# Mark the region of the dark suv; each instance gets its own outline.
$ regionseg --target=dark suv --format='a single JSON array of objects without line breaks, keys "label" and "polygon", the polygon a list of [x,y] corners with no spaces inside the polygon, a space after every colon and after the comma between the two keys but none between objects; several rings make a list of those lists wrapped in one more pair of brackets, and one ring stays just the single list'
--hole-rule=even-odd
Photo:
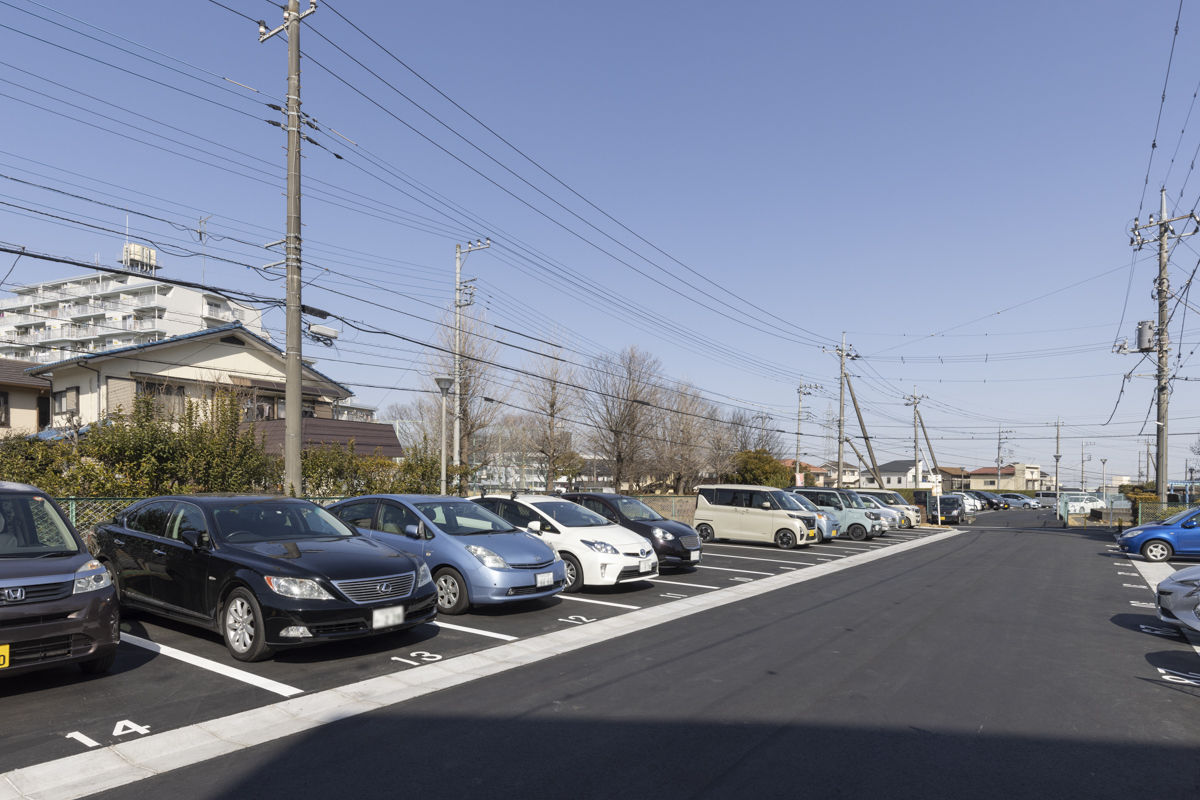
[{"label": "dark suv", "polygon": [[34,486],[0,481],[0,676],[75,663],[85,672],[105,672],[112,666],[119,642],[119,610],[110,572],[94,558],[58,506]]},{"label": "dark suv", "polygon": [[611,522],[645,537],[653,547],[661,567],[684,567],[700,562],[702,546],[697,532],[685,523],[666,519],[637,498],[611,493],[566,493],[563,497],[602,515]]}]

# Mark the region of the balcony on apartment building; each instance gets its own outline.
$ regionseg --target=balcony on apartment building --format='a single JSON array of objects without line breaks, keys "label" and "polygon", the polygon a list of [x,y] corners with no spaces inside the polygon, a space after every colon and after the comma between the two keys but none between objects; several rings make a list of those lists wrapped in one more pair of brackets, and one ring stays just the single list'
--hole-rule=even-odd
[{"label": "balcony on apartment building", "polygon": [[215,321],[221,324],[224,324],[235,321],[244,321],[245,317],[245,313],[239,309],[229,310],[222,309],[218,306],[206,303],[202,309],[201,316],[206,321]]},{"label": "balcony on apartment building", "polygon": [[89,297],[93,295],[124,291],[130,288],[128,284],[115,281],[102,281],[85,284],[67,285],[55,289],[45,288],[30,292],[19,293],[17,297],[0,300],[0,309],[15,308],[73,299],[81,297]]}]

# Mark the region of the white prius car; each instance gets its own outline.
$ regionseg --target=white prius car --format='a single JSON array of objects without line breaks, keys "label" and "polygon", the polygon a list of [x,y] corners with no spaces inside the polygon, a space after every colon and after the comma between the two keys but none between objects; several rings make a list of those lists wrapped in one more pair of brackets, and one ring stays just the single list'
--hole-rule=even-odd
[{"label": "white prius car", "polygon": [[602,516],[580,505],[556,496],[521,495],[515,493],[510,496],[486,496],[471,498],[474,502],[498,514],[511,524],[537,534],[554,547],[562,559],[566,569],[565,592],[578,592],[585,585],[608,585],[643,580],[658,575],[658,560],[650,543],[640,535],[610,522]]}]

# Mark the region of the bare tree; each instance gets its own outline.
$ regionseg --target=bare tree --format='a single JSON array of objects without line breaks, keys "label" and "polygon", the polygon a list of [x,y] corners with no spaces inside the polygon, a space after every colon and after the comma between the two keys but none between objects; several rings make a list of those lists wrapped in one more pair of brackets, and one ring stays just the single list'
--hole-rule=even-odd
[{"label": "bare tree", "polygon": [[[562,473],[566,458],[572,451],[572,424],[569,419],[577,410],[579,402],[578,382],[574,368],[562,357],[563,348],[558,344],[548,343],[542,347],[540,355],[525,365],[525,369],[536,376],[523,379],[527,404],[531,413],[528,418],[529,446],[538,456],[539,465],[545,472],[545,484],[548,492],[553,484]],[[549,336],[550,343],[559,338],[556,331]]]},{"label": "bare tree", "polygon": [[625,483],[638,488],[646,474],[652,452],[649,441],[654,435],[654,406],[658,404],[661,367],[660,361],[648,352],[632,345],[619,353],[602,355],[592,360],[587,392],[584,402],[585,417],[593,427],[590,435],[595,456],[607,462],[612,475],[613,485],[619,492]]},{"label": "bare tree", "polygon": [[681,381],[665,386],[661,395],[660,407],[655,415],[655,436],[649,444],[653,453],[654,474],[657,480],[678,494],[689,492],[707,468],[710,457],[707,446],[715,426],[720,423],[716,410],[706,402],[697,388]]}]

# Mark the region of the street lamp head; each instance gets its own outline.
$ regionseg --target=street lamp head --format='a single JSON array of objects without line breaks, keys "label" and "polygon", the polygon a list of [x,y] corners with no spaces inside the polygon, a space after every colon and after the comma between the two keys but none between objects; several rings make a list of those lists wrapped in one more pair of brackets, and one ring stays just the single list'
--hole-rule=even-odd
[{"label": "street lamp head", "polygon": [[434,380],[438,386],[443,396],[445,396],[453,385],[453,378],[449,376],[435,376]]}]

